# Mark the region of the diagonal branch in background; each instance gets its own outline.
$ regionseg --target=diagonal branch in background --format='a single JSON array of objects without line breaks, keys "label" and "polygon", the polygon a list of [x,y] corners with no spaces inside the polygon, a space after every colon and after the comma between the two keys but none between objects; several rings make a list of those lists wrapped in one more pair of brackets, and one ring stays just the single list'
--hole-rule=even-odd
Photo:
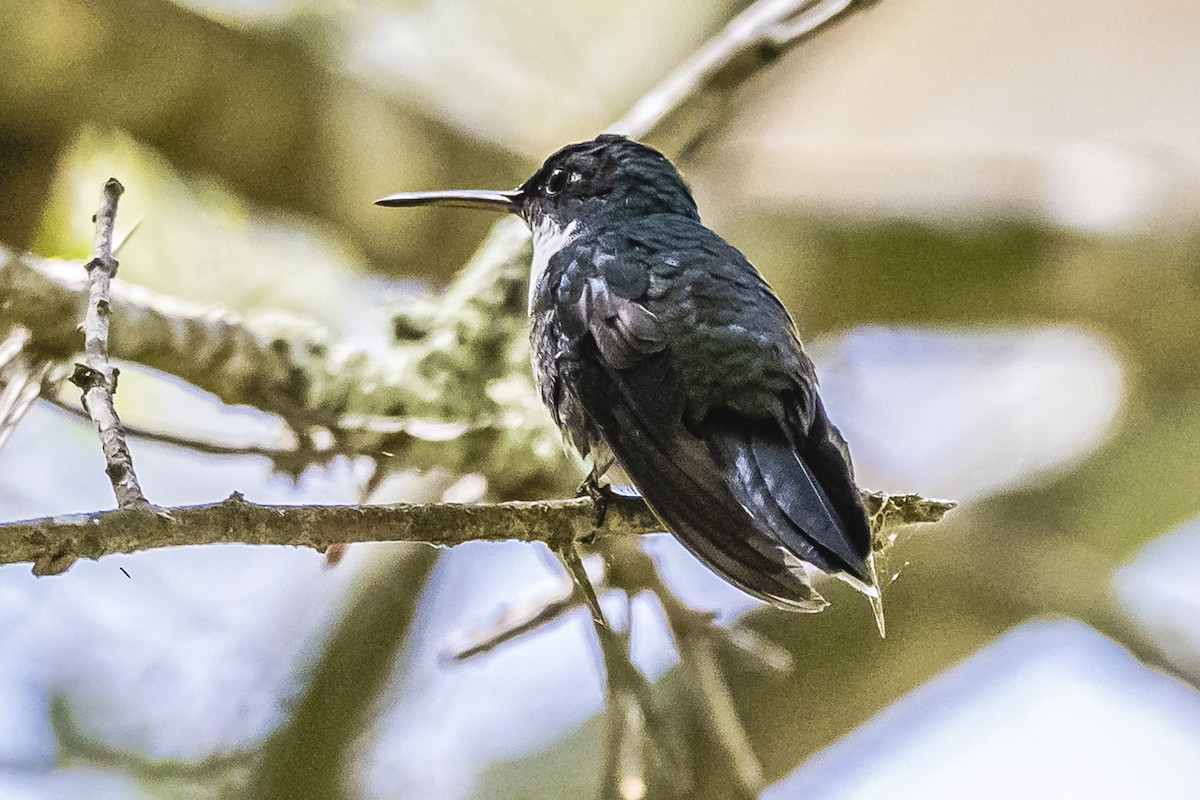
[{"label": "diagonal branch in background", "polygon": [[114,403],[119,372],[110,365],[108,352],[109,322],[111,313],[110,282],[119,265],[111,252],[118,201],[125,188],[114,178],[109,178],[103,186],[101,205],[94,218],[96,227],[94,256],[85,266],[88,277],[88,301],[83,323],[85,363],[77,363],[69,380],[82,390],[82,404],[94,423],[100,439],[106,463],[106,472],[112,484],[118,507],[122,509],[145,509],[150,505],[140,487],[126,439]]},{"label": "diagonal branch in background", "polygon": [[623,118],[610,126],[609,131],[635,138],[669,139],[674,150],[683,151],[723,112],[723,101],[764,67],[809,36],[851,11],[863,8],[876,0],[758,0],[733,19],[701,49],[637,102]]}]

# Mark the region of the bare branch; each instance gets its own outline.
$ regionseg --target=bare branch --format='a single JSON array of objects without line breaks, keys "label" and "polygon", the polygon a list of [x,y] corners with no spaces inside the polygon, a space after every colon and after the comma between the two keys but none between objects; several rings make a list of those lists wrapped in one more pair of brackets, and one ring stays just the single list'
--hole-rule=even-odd
[{"label": "bare branch", "polygon": [[85,363],[76,365],[74,373],[69,380],[83,391],[82,403],[95,425],[100,438],[106,462],[106,472],[112,484],[118,507],[124,509],[145,508],[150,505],[139,485],[121,423],[114,406],[118,371],[111,366],[108,353],[109,321],[111,312],[110,281],[119,267],[111,252],[118,200],[125,188],[113,177],[104,183],[101,206],[94,218],[96,225],[94,256],[85,266],[88,274],[88,302],[83,324]]},{"label": "bare branch", "polygon": [[[613,561],[606,585],[613,586],[631,594],[648,589],[663,598],[664,611],[678,637],[698,632],[718,638],[752,659],[754,663],[775,671],[786,671],[792,668],[792,658],[788,651],[753,630],[735,624],[718,630],[709,614],[692,609],[670,596],[653,563],[644,553],[627,554],[623,551]],[[445,657],[449,660],[465,660],[490,651],[498,646],[538,630],[579,606],[581,599],[571,592],[565,594],[560,590],[547,597],[536,598],[515,607],[505,607],[485,627],[464,633],[465,642],[451,646]],[[871,519],[873,547],[876,553],[886,552],[895,542],[898,528],[908,525],[937,522],[956,505],[951,501],[932,500],[916,495],[892,495],[876,492],[862,492],[862,498]]]},{"label": "bare branch", "polygon": [[696,720],[705,723],[728,761],[728,766],[740,791],[739,797],[757,797],[763,785],[763,771],[738,716],[728,687],[720,671],[716,648],[729,642],[728,633],[715,625],[711,614],[691,608],[676,597],[662,580],[652,558],[641,549],[616,540],[606,540],[612,552],[609,580],[630,594],[648,590],[657,596],[679,651],[681,669],[685,671],[684,685]]},{"label": "bare branch", "polygon": [[[62,571],[64,559],[91,558],[186,544],[238,543],[306,546],[321,550],[335,543],[376,542],[414,542],[447,547],[471,541],[541,541],[556,550],[594,534],[596,506],[589,497],[545,501],[468,505],[440,504],[378,506],[272,506],[252,504],[237,494],[220,503],[153,510],[126,509],[25,520],[0,525],[0,564],[35,562],[35,571],[42,575]],[[608,498],[603,532],[605,536],[624,536],[662,531],[663,527],[640,499],[616,495]],[[931,509],[949,510],[954,504],[918,498],[908,505],[898,504],[893,520],[907,519],[905,509],[912,508],[912,522],[936,522]],[[877,508],[876,494],[863,496]]]},{"label": "bare branch", "polygon": [[601,639],[612,633],[612,629],[605,618],[594,587],[586,572],[577,548],[577,539],[561,541],[555,551],[590,612],[594,624]]},{"label": "bare branch", "polygon": [[[33,561],[38,574],[56,573],[71,560],[187,544],[235,543],[293,545],[322,549],[336,543],[403,541],[449,546],[471,541],[542,541],[556,549],[593,531],[594,507],[589,498],[480,505],[435,504],[387,506],[271,506],[252,504],[236,493],[221,503],[164,509],[165,514],[125,509],[97,513],[65,515],[0,525],[0,563]],[[613,504],[605,529],[613,536],[647,532],[661,526],[639,500]]]},{"label": "bare branch", "polygon": [[698,707],[698,718],[707,721],[713,736],[726,755],[739,788],[745,797],[757,798],[764,787],[763,769],[738,714],[728,683],[722,673],[713,642],[710,637],[693,635],[685,638],[680,644],[680,659],[694,680],[688,682],[694,702]]},{"label": "bare branch", "polygon": [[795,667],[795,660],[791,652],[781,645],[769,639],[751,628],[738,624],[734,624],[725,630],[726,640],[739,652],[751,657],[755,664],[775,672],[784,673],[790,672]]},{"label": "bare branch", "polygon": [[30,336],[28,329],[18,326],[10,331],[0,345],[0,369],[6,367],[18,357],[29,340]]}]

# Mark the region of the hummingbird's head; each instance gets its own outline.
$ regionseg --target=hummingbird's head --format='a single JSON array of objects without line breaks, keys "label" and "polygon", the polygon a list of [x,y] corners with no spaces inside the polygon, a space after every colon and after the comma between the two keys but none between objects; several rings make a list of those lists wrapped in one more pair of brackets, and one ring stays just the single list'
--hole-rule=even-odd
[{"label": "hummingbird's head", "polygon": [[557,228],[564,228],[577,221],[588,227],[600,219],[616,215],[631,216],[659,213],[675,213],[698,219],[696,205],[687,186],[673,165],[658,151],[619,135],[606,134],[589,141],[566,146],[550,156],[536,173],[517,189],[508,191],[458,190],[394,194],[375,202],[378,206],[405,207],[431,204],[488,208],[518,213],[535,229],[548,223]]},{"label": "hummingbird's head", "polygon": [[622,136],[607,134],[590,141],[566,146],[549,157],[538,171],[520,187],[523,217],[535,228],[545,221],[553,221],[557,227],[564,227],[577,220],[585,225],[604,217],[672,213],[698,218],[696,205],[687,186],[673,165],[658,151]]}]

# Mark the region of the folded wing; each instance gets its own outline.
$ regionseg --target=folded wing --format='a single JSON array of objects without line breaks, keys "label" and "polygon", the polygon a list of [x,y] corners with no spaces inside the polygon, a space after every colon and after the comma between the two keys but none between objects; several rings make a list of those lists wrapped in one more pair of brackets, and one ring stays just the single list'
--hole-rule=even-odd
[{"label": "folded wing", "polygon": [[[849,491],[829,492],[806,460],[803,445],[808,441],[775,419],[754,419],[735,412],[715,413],[700,424],[685,424],[687,397],[679,383],[666,330],[658,317],[640,302],[613,291],[602,276],[592,275],[566,314],[590,333],[581,346],[595,349],[581,358],[572,390],[579,405],[655,512],[687,548],[723,577],[754,596],[794,610],[819,611],[826,603],[811,586],[807,564],[831,573],[844,573],[865,586],[873,583],[868,564],[869,534],[852,480]],[[812,432],[833,431],[818,403]]]}]

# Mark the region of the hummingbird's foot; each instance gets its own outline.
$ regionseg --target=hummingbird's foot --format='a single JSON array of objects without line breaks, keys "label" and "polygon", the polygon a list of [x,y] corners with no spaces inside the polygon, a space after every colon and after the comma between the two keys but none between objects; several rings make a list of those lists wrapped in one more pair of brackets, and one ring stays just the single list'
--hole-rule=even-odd
[{"label": "hummingbird's foot", "polygon": [[600,472],[594,467],[578,488],[576,496],[581,497],[587,496],[592,500],[595,506],[595,516],[592,532],[581,541],[585,544],[590,544],[594,539],[596,534],[604,525],[609,501],[613,494],[611,488],[600,483]]}]

